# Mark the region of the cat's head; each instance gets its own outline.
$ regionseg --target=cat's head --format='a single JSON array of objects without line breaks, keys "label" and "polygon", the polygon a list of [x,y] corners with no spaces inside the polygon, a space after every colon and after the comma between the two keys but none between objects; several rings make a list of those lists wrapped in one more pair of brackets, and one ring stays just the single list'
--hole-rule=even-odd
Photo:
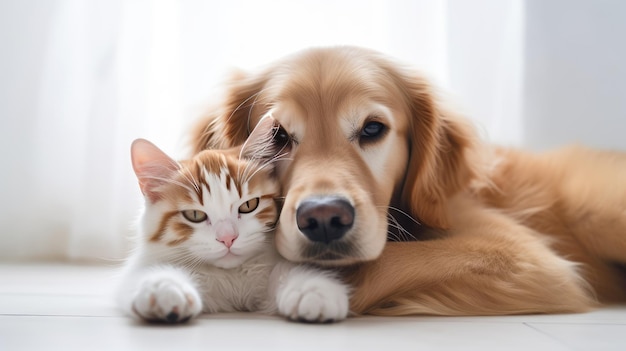
[{"label": "cat's head", "polygon": [[244,148],[225,150],[205,150],[188,160],[177,162],[147,140],[139,139],[133,142],[131,149],[133,167],[146,202],[142,225],[142,230],[150,245],[161,247],[164,256],[176,252],[181,263],[205,262],[222,268],[232,268],[238,266],[261,251],[273,247],[273,230],[278,217],[278,208],[276,201],[280,191],[271,164],[251,154]]}]

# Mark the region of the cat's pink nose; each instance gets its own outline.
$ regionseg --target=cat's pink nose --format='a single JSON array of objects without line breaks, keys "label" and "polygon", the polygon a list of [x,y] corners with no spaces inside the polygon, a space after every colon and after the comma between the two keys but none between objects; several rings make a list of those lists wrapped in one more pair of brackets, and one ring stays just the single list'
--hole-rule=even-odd
[{"label": "cat's pink nose", "polygon": [[217,238],[218,241],[223,243],[227,248],[230,248],[233,244],[235,240],[236,240],[238,236],[234,234],[230,235],[227,235],[221,236]]},{"label": "cat's pink nose", "polygon": [[219,220],[215,225],[216,240],[224,244],[227,248],[231,248],[231,247],[238,236],[238,232],[235,226],[232,221],[228,220]]}]

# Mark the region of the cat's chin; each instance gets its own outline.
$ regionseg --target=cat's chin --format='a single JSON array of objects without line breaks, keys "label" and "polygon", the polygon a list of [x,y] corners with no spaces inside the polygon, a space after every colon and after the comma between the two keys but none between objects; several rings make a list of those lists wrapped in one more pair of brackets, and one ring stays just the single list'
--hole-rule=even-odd
[{"label": "cat's chin", "polygon": [[230,269],[238,267],[246,261],[248,257],[233,254],[229,252],[224,256],[211,262],[211,264],[219,268],[226,269]]}]

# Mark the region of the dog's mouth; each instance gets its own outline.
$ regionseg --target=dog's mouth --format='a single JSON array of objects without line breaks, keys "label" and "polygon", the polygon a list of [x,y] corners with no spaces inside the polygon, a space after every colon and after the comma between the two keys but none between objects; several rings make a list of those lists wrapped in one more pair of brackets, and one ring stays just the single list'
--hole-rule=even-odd
[{"label": "dog's mouth", "polygon": [[326,265],[343,265],[357,261],[359,256],[358,251],[352,243],[348,241],[335,241],[328,243],[309,243],[301,249],[301,257],[308,262]]},{"label": "dog's mouth", "polygon": [[[361,200],[355,200],[351,197],[336,195],[317,195],[305,197],[298,202],[297,206],[288,206],[282,210],[276,241],[278,250],[282,256],[291,261],[307,263],[325,266],[344,266],[375,259],[383,249],[386,239],[384,233],[387,226],[385,215],[368,208],[364,209],[358,205],[366,202]],[[371,213],[367,217],[364,213]]]},{"label": "dog's mouth", "polygon": [[352,239],[356,220],[356,210],[352,202],[346,197],[334,195],[317,195],[308,197],[301,201],[296,211],[296,223],[299,233],[308,240],[300,247],[299,257],[304,261],[312,263],[328,265],[343,265],[360,260],[357,246]]}]

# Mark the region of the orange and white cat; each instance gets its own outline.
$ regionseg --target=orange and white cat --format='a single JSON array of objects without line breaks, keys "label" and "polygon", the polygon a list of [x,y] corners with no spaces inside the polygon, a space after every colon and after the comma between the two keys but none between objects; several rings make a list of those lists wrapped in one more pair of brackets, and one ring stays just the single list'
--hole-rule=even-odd
[{"label": "orange and white cat", "polygon": [[348,311],[348,287],[333,273],[309,266],[292,264],[280,257],[274,246],[274,228],[279,210],[276,200],[279,196],[280,189],[273,174],[272,162],[259,162],[260,157],[245,160],[246,150],[206,150],[186,161],[176,162],[151,143],[139,138],[131,146],[133,167],[145,198],[145,205],[140,222],[141,241],[126,265],[122,282],[118,290],[118,303],[127,313],[148,321],[185,322],[203,312],[257,311],[272,314],[277,313],[291,319],[312,322],[336,321],[346,318]]}]

